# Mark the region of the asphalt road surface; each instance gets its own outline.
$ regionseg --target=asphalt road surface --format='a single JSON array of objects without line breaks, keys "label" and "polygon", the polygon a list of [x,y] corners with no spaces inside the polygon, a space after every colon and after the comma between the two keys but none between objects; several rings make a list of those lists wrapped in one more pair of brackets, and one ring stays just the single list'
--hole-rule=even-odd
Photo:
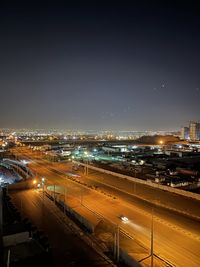
[{"label": "asphalt road surface", "polygon": [[[119,190],[115,188],[118,183],[117,177],[112,190],[108,188],[106,177],[95,173],[91,173],[90,179],[82,175],[81,178],[88,183],[98,184],[102,190],[107,190],[113,193],[117,198],[108,197],[101,193],[83,186],[68,179],[66,175],[59,173],[69,172],[72,168],[66,164],[49,163],[41,159],[41,155],[31,153],[26,151],[22,152],[18,151],[18,155],[33,159],[33,161],[30,165],[31,169],[36,172],[40,177],[45,176],[50,184],[57,184],[66,188],[68,197],[67,201],[70,202],[70,198],[76,198],[80,203],[80,198],[82,198],[82,203],[86,206],[118,225],[131,236],[138,240],[148,248],[150,248],[150,239],[152,214],[151,213],[152,207],[149,202],[146,202],[138,198],[135,198],[134,194],[126,193],[126,185]],[[176,266],[189,266],[194,267],[200,266],[200,221],[195,219],[165,208],[153,205],[154,210],[153,214],[154,236],[154,253],[172,263]],[[129,218],[129,223],[124,223],[119,220],[119,214],[123,214]],[[199,203],[195,202],[194,210],[198,213]],[[159,201],[162,201],[162,197],[159,195]],[[165,191],[161,193],[165,196]],[[182,205],[187,205],[186,201]],[[119,182],[123,184],[126,182]]]}]

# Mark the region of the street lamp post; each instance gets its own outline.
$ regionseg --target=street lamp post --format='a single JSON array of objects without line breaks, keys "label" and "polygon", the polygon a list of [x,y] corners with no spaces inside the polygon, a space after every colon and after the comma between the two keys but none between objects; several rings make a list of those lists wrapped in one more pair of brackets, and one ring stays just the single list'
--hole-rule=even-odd
[{"label": "street lamp post", "polygon": [[56,187],[55,189],[55,183],[54,186],[54,203],[55,205],[55,201],[56,195],[55,191]]},{"label": "street lamp post", "polygon": [[120,257],[119,252],[120,252],[119,249],[119,225],[117,225],[117,262],[119,262],[119,255]]},{"label": "street lamp post", "polygon": [[151,267],[153,267],[153,254],[154,256],[153,250],[153,246],[154,244],[153,239],[154,237],[153,232],[154,228],[153,221],[153,209],[152,207],[152,211],[151,226]]},{"label": "street lamp post", "polygon": [[44,203],[44,188],[45,178],[43,176],[42,180],[42,184],[43,196],[43,205]]},{"label": "street lamp post", "polygon": [[134,182],[134,194],[136,194],[136,182],[134,180],[133,184]]},{"label": "street lamp post", "polygon": [[116,228],[113,229],[115,229],[114,236],[113,235],[114,241],[113,248],[114,260],[115,258],[118,263],[119,259],[119,255],[120,257],[119,252],[120,254],[119,245],[119,225],[116,225]]},{"label": "street lamp post", "polygon": [[86,161],[85,170],[85,175],[88,176],[89,171],[88,164],[89,166],[88,153],[86,150],[84,153],[86,157]]},{"label": "street lamp post", "polygon": [[82,206],[83,204],[83,188],[81,188],[80,194],[81,192],[80,197],[80,202]]},{"label": "street lamp post", "polygon": [[66,195],[66,188],[64,186],[64,215],[65,213],[65,207]]},{"label": "street lamp post", "polygon": [[154,255],[154,220],[153,222],[154,216],[154,211],[152,207],[151,218],[151,239],[150,243],[151,241],[150,248],[150,255],[149,255],[143,259],[139,261],[141,262],[146,259],[149,258],[151,258],[151,262],[150,266],[153,267],[154,261],[154,257],[153,259]]},{"label": "street lamp post", "polygon": [[86,174],[88,177],[89,171],[89,161],[87,157],[87,170]]},{"label": "street lamp post", "polygon": [[113,236],[114,241],[113,248],[113,255],[115,260],[116,258],[116,232],[114,232],[114,238]]}]

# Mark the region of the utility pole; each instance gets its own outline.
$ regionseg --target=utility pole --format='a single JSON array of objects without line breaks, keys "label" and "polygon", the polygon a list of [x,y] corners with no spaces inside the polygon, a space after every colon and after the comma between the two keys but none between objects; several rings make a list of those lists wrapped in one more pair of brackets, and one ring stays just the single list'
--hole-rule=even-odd
[{"label": "utility pole", "polygon": [[89,173],[89,160],[87,158],[87,177]]},{"label": "utility pole", "polygon": [[153,267],[153,254],[154,256],[153,249],[153,242],[154,244],[153,239],[154,238],[153,233],[154,228],[153,221],[153,209],[152,207],[152,212],[151,227],[151,267]]},{"label": "utility pole", "polygon": [[[0,246],[1,252],[3,251],[3,200],[4,202],[3,197],[3,192],[1,186],[0,189]],[[0,252],[0,265],[3,266],[3,253],[1,253]]]},{"label": "utility pole", "polygon": [[7,263],[7,267],[10,267],[10,249],[8,250]]},{"label": "utility pole", "polygon": [[80,198],[81,196],[81,206],[83,202],[83,192],[81,191],[83,191],[82,187],[80,192],[81,192]]},{"label": "utility pole", "polygon": [[116,242],[117,244],[116,240],[117,242],[116,238],[117,240],[116,236],[116,232],[114,232],[114,237],[113,250],[113,256],[115,260],[116,258],[116,253],[117,249],[116,248]]},{"label": "utility pole", "polygon": [[43,207],[44,205],[44,183],[42,183],[43,193]]},{"label": "utility pole", "polygon": [[113,245],[113,257],[118,263],[119,261],[119,255],[120,257],[119,253],[120,255],[119,244],[119,225],[115,226],[117,227],[114,227],[115,230],[113,236],[113,242],[114,240]]},{"label": "utility pole", "polygon": [[66,188],[64,186],[64,215],[65,213],[65,205],[66,193]]},{"label": "utility pole", "polygon": [[89,171],[88,168],[89,170],[88,166],[89,164],[88,159],[87,157],[85,166],[84,171],[84,175],[88,176]]},{"label": "utility pole", "polygon": [[136,194],[136,185],[135,181],[132,182],[134,183],[133,186],[134,187],[133,190],[134,192],[132,193]]},{"label": "utility pole", "polygon": [[119,225],[117,225],[117,232],[116,237],[117,235],[117,241],[116,239],[117,243],[117,256],[116,259],[117,257],[117,262],[119,262],[119,251],[120,253],[119,246]]},{"label": "utility pole", "polygon": [[44,195],[45,191],[44,193],[45,189],[45,178],[44,177],[41,179],[42,183],[42,193],[43,203],[43,207],[44,205]]},{"label": "utility pole", "polygon": [[86,175],[86,164],[84,167],[84,175]]},{"label": "utility pole", "polygon": [[54,205],[55,203],[55,183],[54,185]]},{"label": "utility pole", "polygon": [[22,216],[22,199],[20,197],[20,212]]}]

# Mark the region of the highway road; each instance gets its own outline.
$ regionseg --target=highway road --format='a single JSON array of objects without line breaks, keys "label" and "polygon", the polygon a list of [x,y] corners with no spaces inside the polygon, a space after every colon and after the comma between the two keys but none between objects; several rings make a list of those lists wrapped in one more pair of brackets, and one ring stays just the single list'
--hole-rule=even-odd
[{"label": "highway road", "polygon": [[[34,154],[26,151],[22,152],[18,151],[18,155],[29,158],[34,160],[30,166],[33,171],[37,172],[38,175],[46,177],[50,183],[60,185],[67,188],[68,196],[68,201],[70,205],[70,198],[75,198],[80,201],[81,194],[82,194],[83,204],[116,224],[119,224],[122,229],[138,240],[148,248],[150,247],[151,217],[151,206],[147,203],[135,197],[131,198],[130,194],[121,193],[117,190],[112,189],[117,198],[115,199],[108,197],[103,194],[87,188],[66,178],[66,175],[57,173],[58,171],[63,172],[71,171],[71,167],[66,164],[49,163],[41,159],[41,155]],[[158,206],[154,207],[154,253],[170,261],[176,266],[189,266],[194,267],[200,265],[200,225],[199,221],[182,215]],[[125,224],[119,220],[119,214],[123,214],[129,218],[129,222]],[[82,177],[87,183],[98,179],[91,176],[90,179],[83,176]],[[105,182],[102,178],[101,184]]]}]

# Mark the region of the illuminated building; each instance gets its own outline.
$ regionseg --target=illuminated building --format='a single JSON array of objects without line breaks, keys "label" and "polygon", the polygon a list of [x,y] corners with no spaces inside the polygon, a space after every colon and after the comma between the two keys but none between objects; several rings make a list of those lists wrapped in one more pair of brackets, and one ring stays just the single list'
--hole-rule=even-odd
[{"label": "illuminated building", "polygon": [[200,123],[194,122],[191,121],[189,127],[189,132],[190,140],[193,141],[200,140]]},{"label": "illuminated building", "polygon": [[189,137],[189,127],[182,127],[181,130],[181,134],[180,138],[183,140],[187,140]]}]

